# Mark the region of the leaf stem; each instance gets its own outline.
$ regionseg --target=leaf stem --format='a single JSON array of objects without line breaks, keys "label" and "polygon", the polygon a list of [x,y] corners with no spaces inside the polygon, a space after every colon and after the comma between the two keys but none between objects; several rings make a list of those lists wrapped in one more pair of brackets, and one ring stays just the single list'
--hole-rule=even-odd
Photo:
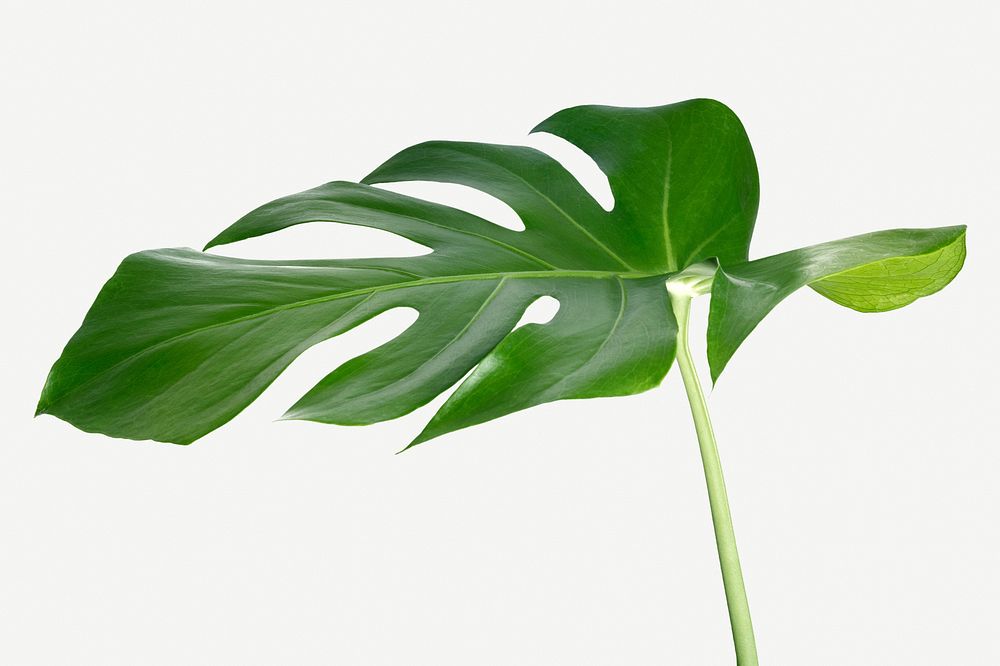
[{"label": "leaf stem", "polygon": [[750,613],[737,548],[722,469],[714,433],[701,383],[696,372],[688,341],[690,306],[694,294],[681,290],[669,290],[671,304],[678,324],[677,359],[690,406],[698,438],[707,486],[710,505],[738,666],[758,666],[758,660]]}]

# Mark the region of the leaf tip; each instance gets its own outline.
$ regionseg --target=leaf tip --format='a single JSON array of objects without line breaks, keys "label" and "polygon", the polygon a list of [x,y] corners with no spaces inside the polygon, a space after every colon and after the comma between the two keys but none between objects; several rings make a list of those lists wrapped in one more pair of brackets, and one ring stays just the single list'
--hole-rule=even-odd
[{"label": "leaf tip", "polygon": [[717,385],[719,380],[733,354],[725,357],[725,352],[718,353],[715,349],[717,353],[713,355],[710,350],[708,357],[709,372],[711,383],[714,389]]},{"label": "leaf tip", "polygon": [[435,433],[429,429],[430,423],[424,429],[407,444],[404,448],[397,452],[397,455],[407,451],[419,445],[434,439],[443,433],[439,432]]},{"label": "leaf tip", "polygon": [[426,437],[423,432],[422,432],[413,439],[405,446],[394,454],[398,455],[408,451],[432,438]]},{"label": "leaf tip", "polygon": [[206,243],[202,249],[202,252],[205,252],[214,247],[225,244],[226,242],[223,237],[225,233],[224,231],[216,236]]},{"label": "leaf tip", "polygon": [[46,385],[41,394],[36,405],[33,417],[37,417],[41,415],[50,414],[50,408],[52,404],[51,396],[48,390],[48,385]]},{"label": "leaf tip", "polygon": [[710,369],[711,390],[714,390],[717,386],[719,378],[722,373],[717,373],[713,370]]}]

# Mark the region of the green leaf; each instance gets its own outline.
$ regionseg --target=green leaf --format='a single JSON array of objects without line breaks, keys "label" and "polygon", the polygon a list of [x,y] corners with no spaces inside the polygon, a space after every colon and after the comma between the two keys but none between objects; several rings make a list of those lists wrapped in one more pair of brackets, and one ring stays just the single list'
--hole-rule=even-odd
[{"label": "green leaf", "polygon": [[630,249],[626,256],[639,269],[676,271],[706,258],[715,257],[722,262],[746,260],[759,200],[758,174],[753,152],[740,120],[724,105],[713,100],[693,100],[663,107],[627,109],[603,106],[578,106],[557,113],[532,130],[558,135],[574,144],[592,157],[608,178],[615,202],[606,233]]},{"label": "green leaf", "polygon": [[756,260],[719,268],[713,284],[708,329],[708,355],[713,381],[717,379],[738,347],[763,318],[783,299],[798,288],[807,285],[834,302],[862,312],[880,312],[899,308],[943,288],[958,274],[965,260],[965,226],[931,229],[902,229],[876,232],[804,248]]},{"label": "green leaf", "polygon": [[[805,284],[850,307],[886,309],[938,288],[937,265],[957,258],[920,236],[951,232],[884,232],[913,236],[908,247],[849,239],[828,252],[808,249],[753,262],[746,262],[758,201],[757,168],[744,128],[728,107],[711,100],[696,100],[642,110],[588,105],[559,112],[535,128],[564,137],[589,154],[607,175],[616,203],[606,212],[563,166],[546,154],[526,147],[435,141],[402,150],[359,183],[333,182],[257,208],[215,237],[205,250],[306,223],[340,223],[383,229],[428,247],[431,253],[413,257],[303,261],[249,261],[182,249],[153,250],[129,256],[110,279],[49,374],[37,408],[87,430],[128,438],[190,443],[228,421],[250,403],[304,350],[396,307],[417,309],[417,320],[397,338],[336,368],[290,408],[285,417],[356,426],[395,418],[422,406],[468,375],[415,440],[414,444],[548,401],[634,394],[658,385],[674,361],[677,327],[663,283],[668,276],[693,264],[717,265],[709,348],[719,370],[748,332],[785,293]],[[479,189],[507,203],[524,220],[524,231],[512,231],[461,210],[386,191],[373,185],[406,180],[456,183]],[[516,326],[530,304],[544,295],[558,299],[560,308],[550,323]]]}]

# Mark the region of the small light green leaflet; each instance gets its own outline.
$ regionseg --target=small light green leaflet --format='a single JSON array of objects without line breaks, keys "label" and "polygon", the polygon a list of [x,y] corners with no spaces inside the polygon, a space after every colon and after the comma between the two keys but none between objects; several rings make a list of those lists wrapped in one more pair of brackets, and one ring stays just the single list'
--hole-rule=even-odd
[{"label": "small light green leaflet", "polygon": [[[563,137],[591,156],[608,178],[616,205],[607,213],[558,161],[527,147],[444,141],[428,142],[403,150],[358,183],[334,182],[263,205],[218,234],[205,250],[306,223],[351,224],[386,230],[432,249],[416,257],[303,261],[250,261],[186,249],[151,250],[128,256],[101,291],[82,324],[50,371],[37,408],[83,429],[118,437],[188,444],[226,423],[247,406],[303,351],[395,307],[415,308],[418,319],[397,338],[336,368],[289,409],[285,417],[346,425],[370,424],[406,415],[466,378],[410,445],[549,401],[636,394],[658,385],[674,362],[678,328],[664,284],[669,275],[705,260],[717,260],[708,336],[712,378],[716,378],[744,338],[783,297],[806,284],[835,302],[862,311],[891,310],[944,287],[960,269],[964,255],[964,228],[883,231],[748,262],[748,250],[758,205],[758,176],[752,149],[739,119],[722,103],[701,99],[653,108],[577,107],[558,112],[535,129]],[[526,229],[514,232],[462,210],[394,193],[375,185],[400,181],[433,181],[468,185],[504,201],[521,217]],[[557,298],[561,306],[550,323],[516,326],[530,304],[542,296]]]},{"label": "small light green leaflet", "polygon": [[713,381],[717,379],[737,348],[768,312],[790,293],[806,285],[836,303],[861,312],[881,312],[900,308],[943,288],[955,277],[963,265],[966,253],[964,225],[931,229],[902,229],[872,233],[804,248],[753,261],[738,263],[719,269],[714,280],[708,327],[708,358]]}]

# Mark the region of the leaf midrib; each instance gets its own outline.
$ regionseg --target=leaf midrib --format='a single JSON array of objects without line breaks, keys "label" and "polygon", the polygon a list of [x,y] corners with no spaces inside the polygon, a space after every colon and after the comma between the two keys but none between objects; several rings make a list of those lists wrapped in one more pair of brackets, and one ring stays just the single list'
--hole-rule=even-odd
[{"label": "leaf midrib", "polygon": [[661,207],[661,215],[664,243],[664,250],[668,268],[672,271],[677,270],[677,260],[673,246],[669,218],[669,208],[671,188],[672,172],[672,161],[673,143],[671,140],[668,144],[668,149],[665,167],[665,172],[663,188],[663,195]]},{"label": "leaf midrib", "polygon": [[469,281],[478,281],[508,279],[564,279],[568,278],[605,279],[617,278],[626,279],[638,279],[665,276],[667,274],[636,272],[570,270],[546,270],[544,271],[525,271],[478,273],[437,276],[352,290],[280,305],[225,322],[221,322],[205,327],[201,330],[223,326],[284,310],[295,309],[370,293],[378,293],[400,289],[437,284],[445,284]]}]

